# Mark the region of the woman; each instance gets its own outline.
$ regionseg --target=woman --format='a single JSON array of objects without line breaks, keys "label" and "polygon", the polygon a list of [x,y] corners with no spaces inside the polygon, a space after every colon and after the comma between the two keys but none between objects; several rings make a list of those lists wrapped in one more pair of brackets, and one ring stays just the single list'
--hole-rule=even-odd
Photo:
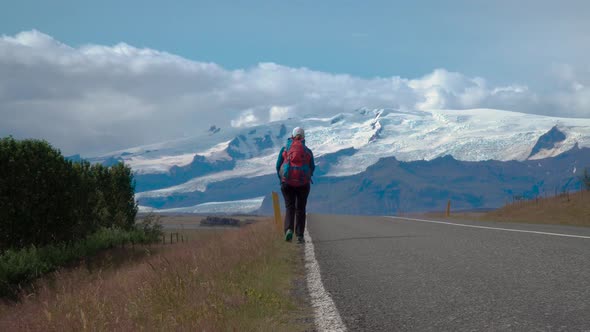
[{"label": "woman", "polygon": [[293,130],[292,135],[287,141],[286,146],[282,148],[279,154],[276,165],[277,174],[281,181],[281,191],[283,195],[285,203],[286,211],[284,223],[285,239],[289,243],[292,239],[294,230],[297,237],[298,243],[304,243],[304,234],[306,218],[306,208],[307,200],[310,190],[311,178],[315,168],[314,160],[312,151],[305,144],[305,133],[303,128],[297,127]]}]

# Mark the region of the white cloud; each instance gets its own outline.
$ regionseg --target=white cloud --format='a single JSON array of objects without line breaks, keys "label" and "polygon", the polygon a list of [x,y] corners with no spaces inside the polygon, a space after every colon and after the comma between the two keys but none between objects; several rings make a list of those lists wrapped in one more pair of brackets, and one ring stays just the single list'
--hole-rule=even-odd
[{"label": "white cloud", "polygon": [[590,117],[590,86],[588,70],[578,71],[566,66],[557,69],[556,90],[549,94],[538,94],[522,85],[490,86],[485,79],[437,69],[424,77],[413,79],[394,77],[366,79],[343,74],[333,74],[302,68],[293,68],[271,63],[263,63],[248,69],[228,70],[213,63],[197,62],[171,54],[150,49],[141,49],[122,43],[113,46],[89,45],[78,47],[68,46],[38,31],[27,31],[16,35],[0,37],[0,136],[31,137],[47,139],[66,154],[80,153],[88,155],[195,134],[207,130],[210,125],[239,127],[310,114],[327,116],[361,107],[396,107],[410,109],[486,107],[545,114]]},{"label": "white cloud", "polygon": [[269,112],[269,121],[278,121],[288,119],[290,115],[290,109],[289,107],[279,106],[272,106]]},{"label": "white cloud", "polygon": [[231,120],[231,123],[230,121],[232,127],[245,127],[252,126],[260,124],[260,120],[254,115],[254,111],[252,110],[248,110],[243,112],[239,115],[237,119]]}]

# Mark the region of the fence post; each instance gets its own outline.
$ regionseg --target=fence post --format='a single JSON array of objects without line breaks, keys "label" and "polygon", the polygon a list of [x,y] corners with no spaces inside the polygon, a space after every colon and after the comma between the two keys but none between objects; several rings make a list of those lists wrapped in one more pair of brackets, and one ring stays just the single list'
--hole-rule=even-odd
[{"label": "fence post", "polygon": [[275,223],[277,228],[280,229],[281,223],[281,219],[282,221],[281,215],[279,199],[278,193],[273,191],[272,193],[273,205]]}]

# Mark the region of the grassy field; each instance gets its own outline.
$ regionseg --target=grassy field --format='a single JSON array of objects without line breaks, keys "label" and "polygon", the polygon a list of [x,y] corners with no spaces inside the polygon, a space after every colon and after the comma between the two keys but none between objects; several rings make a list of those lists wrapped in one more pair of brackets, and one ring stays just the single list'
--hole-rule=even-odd
[{"label": "grassy field", "polygon": [[483,215],[482,219],[486,220],[503,221],[526,222],[546,224],[556,224],[586,226],[590,226],[590,192],[585,192],[567,193],[552,197],[536,199],[512,203],[505,206],[497,210],[489,212]]},{"label": "grassy field", "polygon": [[309,329],[297,319],[309,314],[301,299],[291,296],[295,278],[301,276],[300,247],[284,243],[270,220],[260,220],[252,225],[228,230],[188,230],[182,235],[190,241],[172,244],[160,244],[149,247],[121,248],[103,255],[95,263],[56,272],[36,284],[36,291],[22,296],[19,302],[0,304],[0,331],[143,330],[270,331],[293,331]]},{"label": "grassy field", "polygon": [[[513,222],[545,224],[555,224],[585,226],[590,226],[590,192],[586,191],[584,192],[566,193],[551,197],[544,198],[540,197],[536,199],[516,202],[509,204],[499,209],[487,212],[459,212],[451,214],[451,219],[477,220],[486,221]],[[425,216],[436,218],[445,218],[444,213],[430,213]]]}]

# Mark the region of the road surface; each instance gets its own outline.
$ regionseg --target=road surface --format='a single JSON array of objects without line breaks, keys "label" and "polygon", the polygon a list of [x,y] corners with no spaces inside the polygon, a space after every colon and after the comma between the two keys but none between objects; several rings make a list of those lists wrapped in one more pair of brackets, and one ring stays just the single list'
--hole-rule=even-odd
[{"label": "road surface", "polygon": [[590,228],[544,225],[474,222],[452,222],[459,225],[382,217],[365,217],[308,215],[308,230],[312,239],[324,287],[331,296],[346,328],[353,331],[590,331]]}]

